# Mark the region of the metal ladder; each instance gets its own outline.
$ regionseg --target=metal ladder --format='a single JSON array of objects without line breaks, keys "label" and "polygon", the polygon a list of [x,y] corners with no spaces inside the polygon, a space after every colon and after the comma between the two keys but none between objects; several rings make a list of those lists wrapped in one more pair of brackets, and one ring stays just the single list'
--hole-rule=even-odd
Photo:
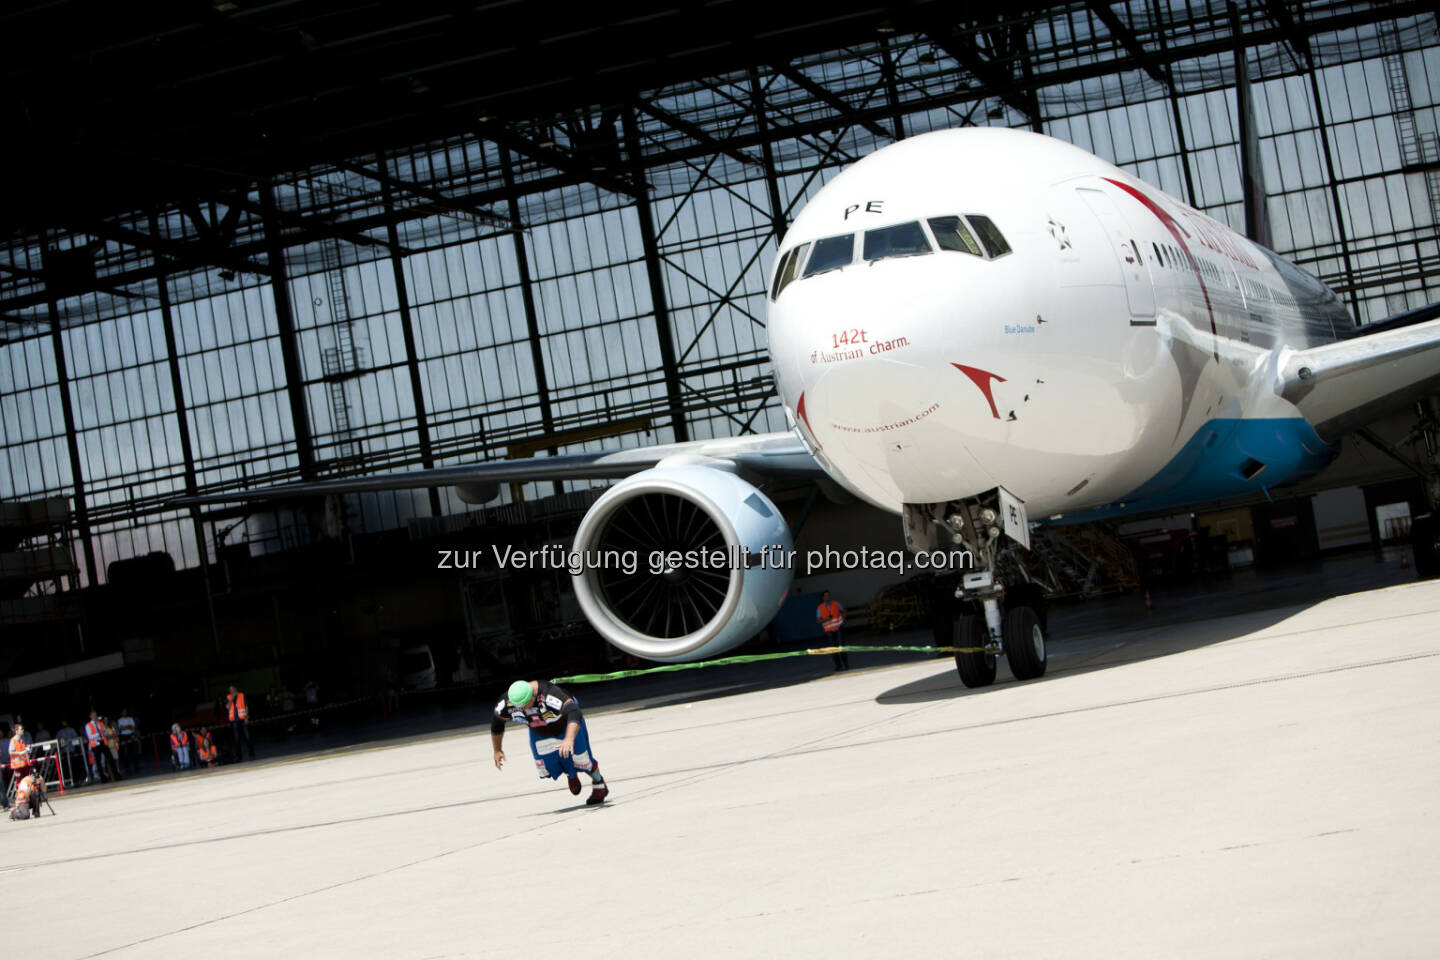
[{"label": "metal ladder", "polygon": [[329,465],[337,473],[359,465],[363,451],[355,436],[347,393],[347,382],[364,373],[365,357],[354,341],[353,322],[350,317],[339,240],[326,240],[321,243],[322,268],[326,279],[328,301],[332,318],[328,328],[331,332],[333,345],[321,350],[322,375],[328,395],[336,454]]},{"label": "metal ladder", "polygon": [[1440,168],[1433,164],[1440,155],[1440,137],[1433,133],[1419,134],[1404,57],[1397,28],[1393,24],[1379,32],[1379,38],[1391,107],[1394,113],[1403,165],[1408,168],[1419,168],[1423,165],[1430,165],[1423,173],[1433,225],[1440,228]]},{"label": "metal ladder", "polygon": [[1071,596],[1092,597],[1109,592],[1133,589],[1139,585],[1138,571],[1134,558],[1109,529],[1097,524],[1085,524],[1078,526],[1046,526],[1033,531],[1027,567],[1032,577],[1040,581],[1048,597],[1055,598]]}]

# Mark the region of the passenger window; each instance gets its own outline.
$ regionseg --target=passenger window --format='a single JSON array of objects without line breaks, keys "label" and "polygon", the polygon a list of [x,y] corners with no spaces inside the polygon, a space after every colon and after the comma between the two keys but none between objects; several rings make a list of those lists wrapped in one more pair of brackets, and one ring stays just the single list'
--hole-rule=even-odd
[{"label": "passenger window", "polygon": [[809,277],[822,272],[843,267],[853,262],[854,248],[854,234],[826,238],[816,241],[809,261],[801,277]]},{"label": "passenger window", "polygon": [[810,246],[808,242],[793,248],[781,257],[781,261],[776,273],[772,295],[772,300],[777,298],[786,286],[798,276],[799,268]]},{"label": "passenger window", "polygon": [[863,260],[874,261],[887,258],[928,254],[933,252],[919,222],[911,222],[898,225],[866,231],[863,240]]},{"label": "passenger window", "polygon": [[999,257],[1010,252],[1011,249],[1005,239],[996,226],[988,217],[970,214],[966,216],[971,226],[978,235],[987,252],[991,258]]},{"label": "passenger window", "polygon": [[1167,265],[1164,259],[1161,255],[1159,246],[1152,241],[1152,249],[1154,253],[1154,260],[1162,266],[1167,266]]},{"label": "passenger window", "polygon": [[943,216],[928,219],[928,223],[935,236],[936,241],[942,250],[961,252],[983,257],[984,254],[978,242],[969,228],[959,216]]}]

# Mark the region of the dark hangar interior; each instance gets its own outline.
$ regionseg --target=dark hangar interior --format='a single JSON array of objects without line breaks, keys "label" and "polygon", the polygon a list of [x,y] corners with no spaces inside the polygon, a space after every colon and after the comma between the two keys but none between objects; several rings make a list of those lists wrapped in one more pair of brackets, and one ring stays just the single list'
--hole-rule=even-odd
[{"label": "dark hangar interior", "polygon": [[[1035,129],[1083,146],[1232,226],[1244,223],[1234,99],[1237,48],[1250,70],[1275,248],[1337,290],[1361,324],[1435,301],[1440,265],[1440,40],[1431,3],[1171,0],[975,6],[932,2],[806,6],[738,1],[695,4],[342,3],[296,0],[116,5],[22,0],[0,13],[5,85],[0,304],[0,674],[19,678],[107,656],[124,667],[9,696],[11,710],[59,695],[76,703],[140,678],[155,691],[153,725],[213,696],[231,676],[298,688],[313,673],[336,689],[367,691],[400,653],[428,643],[448,679],[537,662],[604,663],[603,645],[582,627],[561,577],[503,578],[481,569],[434,576],[437,544],[562,541],[595,494],[586,483],[516,485],[489,507],[465,503],[450,489],[357,495],[329,503],[196,510],[169,505],[178,496],[512,457],[787,429],[768,364],[764,326],[766,277],[790,218],[829,177],[868,152],[907,136],[970,124]],[[807,513],[814,491],[794,490],[786,512]]]}]

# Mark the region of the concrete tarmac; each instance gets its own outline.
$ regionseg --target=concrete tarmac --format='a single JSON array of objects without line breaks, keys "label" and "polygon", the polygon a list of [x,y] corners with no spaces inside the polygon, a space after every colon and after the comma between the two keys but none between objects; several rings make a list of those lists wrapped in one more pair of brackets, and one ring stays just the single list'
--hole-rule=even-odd
[{"label": "concrete tarmac", "polygon": [[506,770],[493,769],[486,730],[307,758],[239,766],[54,799],[56,816],[0,825],[0,881],[17,936],[47,957],[492,957],[557,952],[583,957],[847,956],[1122,957],[1431,957],[1440,941],[1440,826],[1434,819],[1440,782],[1440,582],[1384,588],[1288,608],[1104,634],[1053,644],[1050,676],[965,691],[948,660],[859,669],[771,691],[591,714],[591,741],[615,792],[599,809],[535,775],[522,728],[508,731]]}]

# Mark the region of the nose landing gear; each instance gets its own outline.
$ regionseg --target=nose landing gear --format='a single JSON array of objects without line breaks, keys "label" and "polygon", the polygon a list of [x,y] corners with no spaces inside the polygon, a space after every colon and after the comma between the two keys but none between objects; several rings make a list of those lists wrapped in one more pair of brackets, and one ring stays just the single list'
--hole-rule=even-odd
[{"label": "nose landing gear", "polygon": [[1026,680],[1042,677],[1048,664],[1044,599],[1040,587],[1030,581],[1019,551],[1029,547],[1029,527],[1022,502],[1000,487],[978,497],[938,504],[906,504],[903,517],[907,548],[917,552],[965,546],[970,562],[950,596],[937,598],[936,644],[963,648],[955,656],[957,671],[964,686],[974,689],[992,684],[996,676],[997,658],[1004,655],[1015,679]]},{"label": "nose landing gear", "polygon": [[1045,636],[1037,611],[1029,605],[1013,606],[1006,611],[1003,630],[1003,643],[1008,664],[1017,680],[1034,679],[1044,675],[1048,664]]},{"label": "nose landing gear", "polygon": [[979,688],[993,683],[997,669],[997,657],[995,652],[990,652],[988,633],[983,618],[977,615],[946,616],[946,624],[953,629],[951,642],[936,644],[967,648],[972,652],[955,653],[957,671],[963,684],[968,688]]}]

